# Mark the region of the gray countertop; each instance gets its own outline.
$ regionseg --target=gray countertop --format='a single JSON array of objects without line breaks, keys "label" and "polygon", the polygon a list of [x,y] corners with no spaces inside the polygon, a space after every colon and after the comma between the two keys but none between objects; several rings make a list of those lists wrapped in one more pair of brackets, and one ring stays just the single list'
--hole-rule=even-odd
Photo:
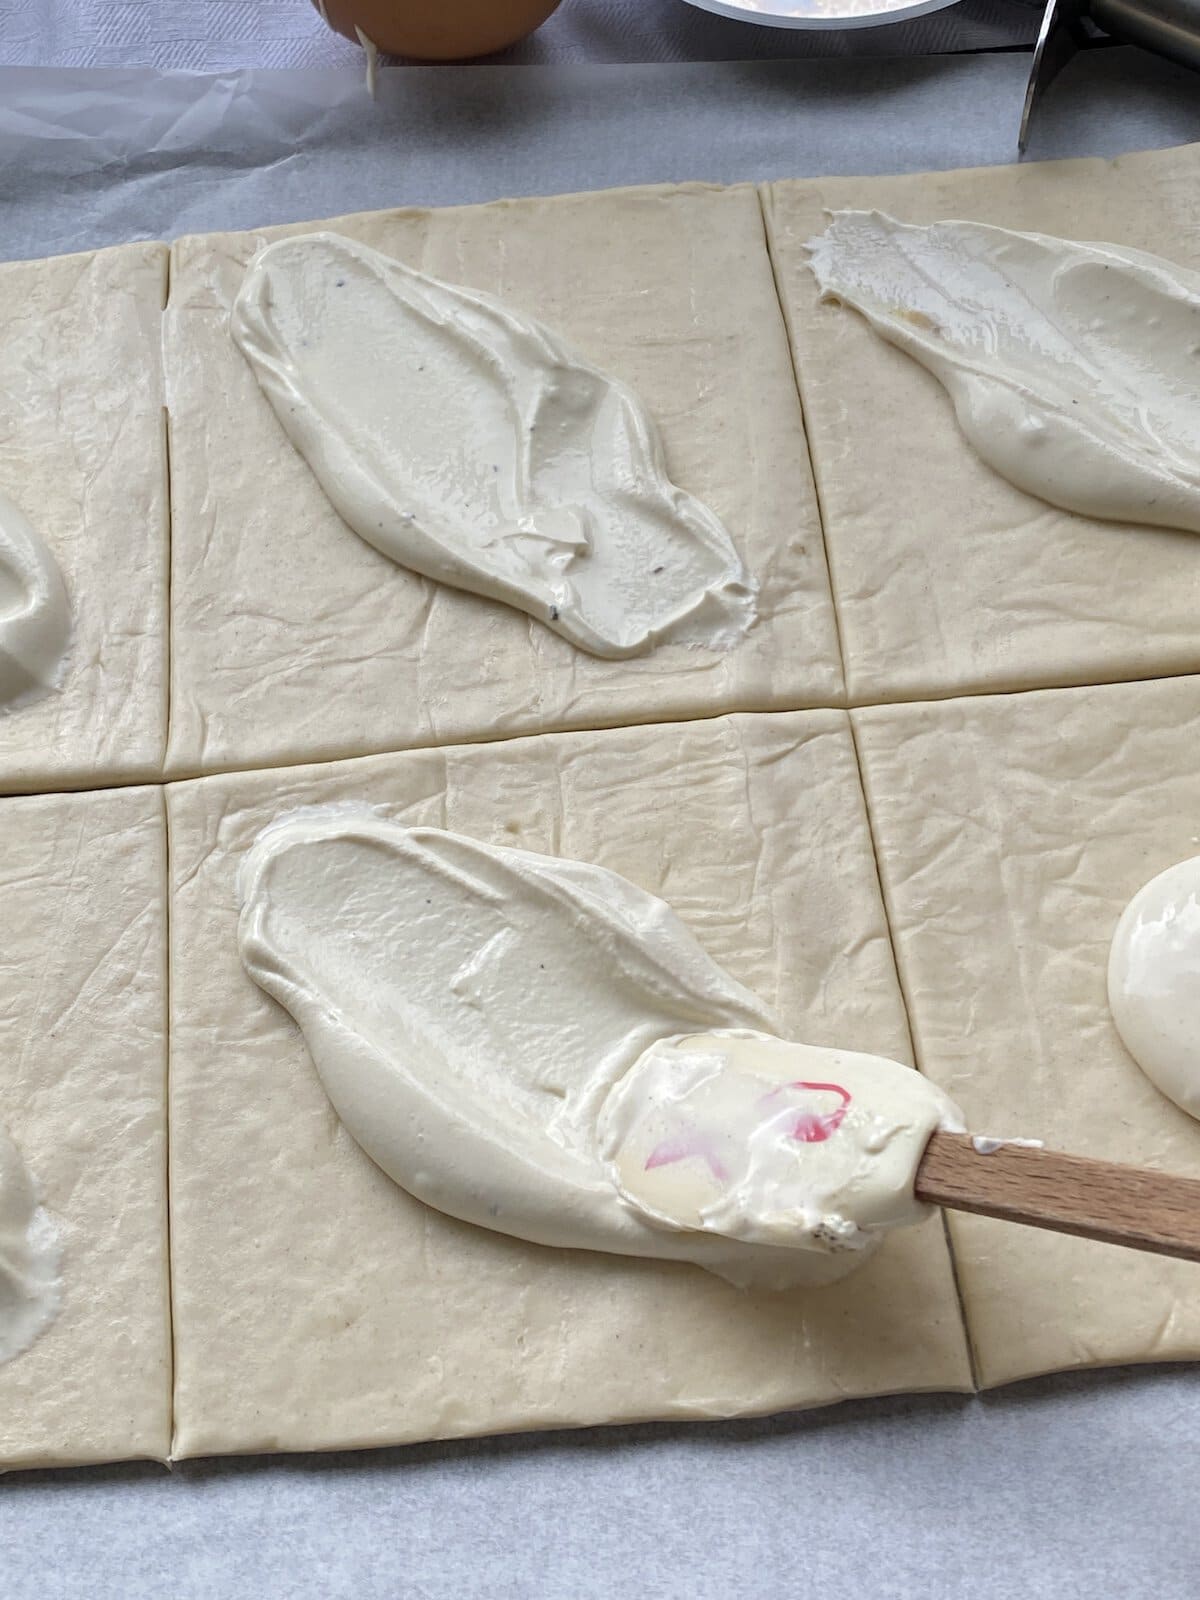
[{"label": "gray countertop", "polygon": [[[288,1597],[688,1597],[960,1597],[971,1594],[1089,1600],[1100,1594],[1190,1600],[1200,1589],[1200,1376],[1187,1369],[1146,1369],[1048,1378],[978,1398],[905,1397],[762,1421],[600,1430],[368,1453],[19,1474],[0,1481],[0,1594],[7,1600],[80,1595],[92,1600],[166,1592],[176,1600],[244,1593]],[[373,108],[354,69],[176,78],[133,71],[12,71],[0,96],[0,254],[33,256],[132,237],[305,217],[396,203],[444,203],[644,181],[906,170],[1011,160],[1028,57],[994,55],[875,61],[408,71],[389,75]],[[1134,51],[1092,52],[1069,67],[1038,121],[1034,155],[1103,154],[1200,138],[1200,83]]]}]

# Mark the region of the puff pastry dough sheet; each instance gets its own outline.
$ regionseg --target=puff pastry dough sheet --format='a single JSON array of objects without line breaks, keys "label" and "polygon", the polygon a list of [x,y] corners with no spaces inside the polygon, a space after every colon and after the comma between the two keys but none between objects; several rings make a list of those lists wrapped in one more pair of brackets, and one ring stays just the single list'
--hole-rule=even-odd
[{"label": "puff pastry dough sheet", "polygon": [[0,265],[0,490],[19,506],[51,549],[66,582],[72,609],[71,641],[59,690],[0,716],[0,793],[99,786],[160,777],[167,733],[167,468],[161,368],[161,314],[166,292],[167,247],[157,243],[139,243],[77,255]]},{"label": "puff pastry dough sheet", "polygon": [[[689,185],[429,211],[392,211],[252,233],[189,237],[174,245],[166,338],[172,450],[174,664],[169,770],[172,775],[336,757],[574,727],[621,725],[738,710],[841,704],[842,674],[822,538],[788,348],[755,190]],[[516,610],[423,580],[374,551],[342,522],[289,442],[229,334],[228,311],[254,249],[269,239],[325,225],[446,279],[490,292],[550,325],[582,354],[631,384],[660,426],[671,476],[718,511],[761,586],[759,621],[731,654],[667,645],[639,660],[612,662],[591,658]]]},{"label": "puff pastry dough sheet", "polygon": [[165,810],[162,788],[126,788],[97,794],[0,798],[0,898],[5,910],[0,968],[0,1116],[23,1155],[58,1233],[63,1294],[57,1318],[24,1353],[0,1366],[0,1470],[143,1457],[167,1458],[171,1433],[171,1343],[168,1295],[166,1180],[166,995]]},{"label": "puff pastry dough sheet", "polygon": [[776,1007],[794,1036],[908,1057],[908,1034],[886,928],[846,713],[818,711],[527,739],[184,782],[168,787],[172,908],[171,1205],[177,1363],[176,1454],[360,1446],[495,1431],[658,1417],[708,1417],[817,1404],[860,1393],[969,1387],[965,1341],[943,1228],[938,1220],[894,1235],[859,1273],[833,1289],[747,1297],[699,1268],[540,1248],[456,1222],[413,1201],[371,1164],[337,1122],[293,1022],[245,977],[237,956],[235,872],[244,852],[265,822],[296,805],[356,798],[395,817],[602,864],[667,897],[713,955]]},{"label": "puff pastry dough sheet", "polygon": [[871,332],[857,312],[819,301],[803,243],[824,229],[827,209],[875,207],[914,223],[955,217],[1146,249],[1195,269],[1200,267],[1200,231],[1197,227],[1200,146],[1099,161],[1075,161],[895,178],[838,179],[775,183],[764,190],[772,248],[788,317],[819,492],[845,653],[848,695],[856,703],[1162,676],[1200,670],[1200,539],[1196,535],[1102,522],[1063,512],[1012,487],[979,460],[958,430],[949,399],[933,376]]},{"label": "puff pastry dough sheet", "polygon": [[[1165,867],[1200,851],[1200,679],[1190,678],[866,710],[853,712],[897,954],[921,1067],[959,1102],[976,1132],[1043,1138],[1051,1147],[1200,1176],[1200,1126],[1158,1093],[1126,1053],[1110,1020],[1106,991],[1107,952],[1118,917],[1135,890]],[[1061,1367],[1200,1357],[1200,1277],[1190,1264],[951,1212],[947,1214],[981,1380],[990,1385]]]}]

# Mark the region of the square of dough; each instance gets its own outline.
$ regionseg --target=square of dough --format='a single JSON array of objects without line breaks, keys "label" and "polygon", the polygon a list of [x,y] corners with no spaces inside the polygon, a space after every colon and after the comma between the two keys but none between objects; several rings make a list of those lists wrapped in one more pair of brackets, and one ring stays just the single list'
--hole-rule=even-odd
[{"label": "square of dough", "polygon": [[329,1448],[641,1418],[704,1417],[775,1410],[884,1391],[967,1388],[971,1378],[944,1230],[938,1220],[895,1234],[859,1272],[837,1286],[782,1295],[744,1294],[697,1267],[543,1248],[455,1221],[410,1198],[378,1170],[339,1125],[293,1021],[249,980],[238,961],[235,874],[245,851],[267,821],[299,805],[359,798],[398,818],[609,866],[668,899],[713,956],[775,1007],[795,1037],[911,1058],[846,713],[821,711],[533,738],[198,780],[168,786],[172,912],[171,1212],[177,1373],[175,1454]]},{"label": "square of dough", "polygon": [[168,1456],[171,1433],[171,1343],[167,1255],[166,1152],[166,987],[165,811],[162,788],[127,788],[95,793],[0,798],[0,897],[4,905],[3,997],[0,1001],[0,1120],[22,1154],[58,1236],[62,1298],[57,1316],[26,1351],[0,1365],[0,1469]]},{"label": "square of dough", "polygon": [[858,703],[1162,676],[1200,670],[1200,539],[1194,534],[1100,521],[1064,512],[1015,488],[982,463],[958,429],[949,398],[933,376],[870,330],[858,312],[819,301],[803,244],[824,230],[828,209],[878,208],[910,223],[956,218],[1146,249],[1194,269],[1200,268],[1196,207],[1200,146],[1102,161],[1072,161],[915,176],[775,183],[766,190],[769,235],[790,326],[843,640],[848,697]]},{"label": "square of dough", "polygon": [[0,491],[19,507],[51,550],[64,579],[71,605],[71,636],[60,685],[38,699],[0,713],[0,792],[96,787],[161,776],[167,723],[167,473],[161,366],[161,315],[166,292],[168,248],[160,243],[138,243],[74,256],[0,264]]},{"label": "square of dough", "polygon": [[[735,711],[842,703],[842,674],[821,532],[791,363],[755,190],[689,185],[434,210],[401,210],[248,233],[193,237],[174,244],[166,333],[172,457],[174,662],[169,771],[174,776],[579,727],[621,725]],[[760,586],[759,620],[731,653],[665,644],[641,659],[608,662],[582,652],[520,611],[420,578],[374,550],[344,524],[287,438],[229,332],[229,310],[254,251],[269,239],[327,226],[447,280],[489,292],[551,327],[586,357],[631,385],[660,427],[671,477],[718,512]]]},{"label": "square of dough", "polygon": [[[1151,1086],[1124,1048],[1109,1017],[1106,984],[1107,954],[1118,917],[1138,887],[1167,866],[1200,852],[1200,679],[1191,678],[860,710],[854,716],[892,929],[920,1064],[961,1106],[976,1133],[1041,1138],[1051,1148],[1200,1176],[1200,1126]],[[990,1385],[1058,1368],[1200,1356],[1200,1273],[1190,1264],[963,1214],[947,1214],[981,1381]]]}]

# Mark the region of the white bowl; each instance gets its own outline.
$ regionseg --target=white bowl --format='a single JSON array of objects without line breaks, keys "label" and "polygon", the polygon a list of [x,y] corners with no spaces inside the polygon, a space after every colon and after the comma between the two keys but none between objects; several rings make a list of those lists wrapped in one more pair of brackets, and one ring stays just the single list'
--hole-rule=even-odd
[{"label": "white bowl", "polygon": [[918,16],[946,8],[958,0],[685,0],[696,8],[745,22],[784,29],[844,29],[876,26]]}]

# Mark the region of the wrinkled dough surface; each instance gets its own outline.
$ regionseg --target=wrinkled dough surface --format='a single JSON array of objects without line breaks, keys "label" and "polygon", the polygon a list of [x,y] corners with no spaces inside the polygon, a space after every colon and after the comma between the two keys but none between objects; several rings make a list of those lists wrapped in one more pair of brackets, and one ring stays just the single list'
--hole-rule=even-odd
[{"label": "wrinkled dough surface", "polygon": [[1200,858],[1192,857],[1155,876],[1133,896],[1117,924],[1109,954],[1108,995],[1114,1022],[1128,1052],[1159,1090],[1190,1116],[1200,1119]]},{"label": "wrinkled dough surface", "polygon": [[247,975],[239,954],[237,870],[263,830],[286,809],[365,802],[395,824],[450,829],[479,840],[598,864],[667,901],[712,960],[761,999],[783,1035],[905,1059],[908,1044],[851,739],[844,713],[723,718],[507,741],[209,778],[170,786],[172,874],[172,1238],[177,1340],[177,1454],[334,1447],[660,1416],[710,1416],[810,1404],[883,1389],[964,1387],[970,1380],[944,1234],[936,1225],[896,1230],[859,1270],[818,1290],[743,1291],[690,1264],[541,1246],[458,1221],[413,1198],[368,1158],[333,1110],[300,1027]]}]

